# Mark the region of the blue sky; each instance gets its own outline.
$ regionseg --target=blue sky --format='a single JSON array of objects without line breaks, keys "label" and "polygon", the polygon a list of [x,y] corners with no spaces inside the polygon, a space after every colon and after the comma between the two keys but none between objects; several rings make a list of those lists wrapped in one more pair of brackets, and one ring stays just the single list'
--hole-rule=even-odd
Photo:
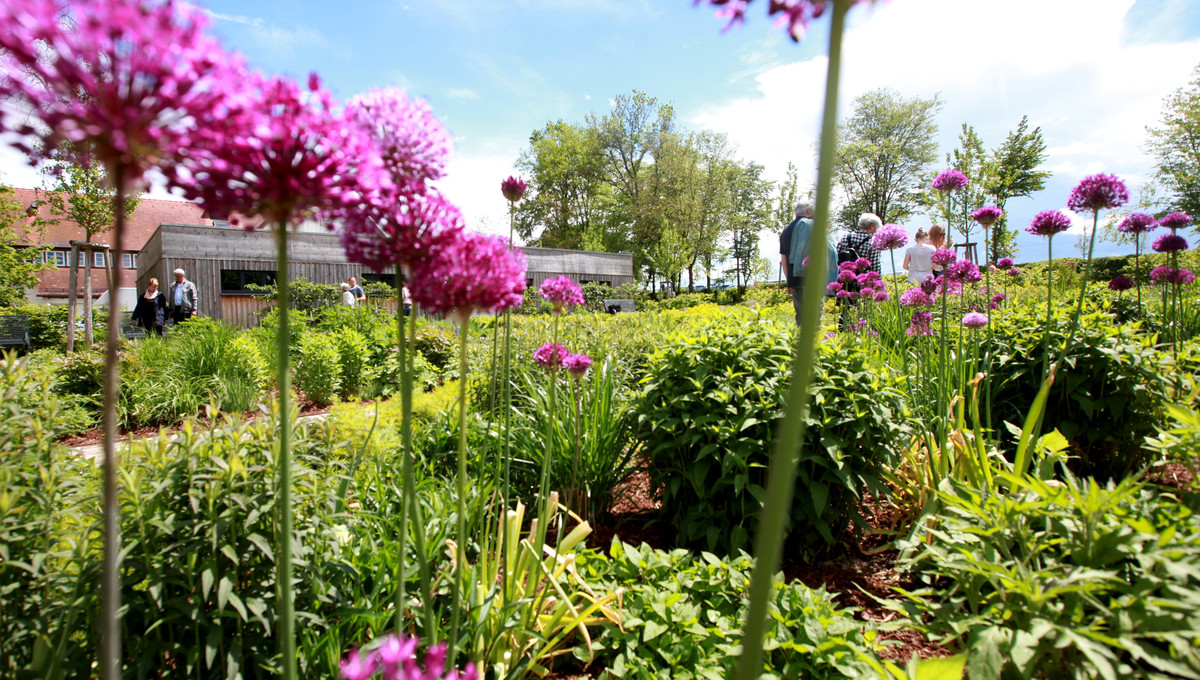
[{"label": "blue sky", "polygon": [[[752,3],[745,28],[724,33],[711,8],[681,0],[267,0],[203,0],[213,19],[213,29],[228,47],[242,52],[256,69],[302,77],[315,70],[335,95],[344,99],[374,87],[397,85],[426,100],[456,138],[455,155],[441,188],[463,209],[471,228],[506,232],[507,218],[498,183],[510,173],[531,132],[554,120],[581,121],[588,113],[607,113],[612,96],[638,89],[673,105],[683,125],[726,132],[745,158],[764,164],[770,179],[782,179],[788,160],[805,169],[812,168],[825,69],[826,21],[818,22],[805,42],[795,45],[765,17],[767,0]],[[841,112],[847,116],[854,96],[885,85],[908,97],[941,94],[945,104],[938,118],[943,153],[954,146],[961,123],[973,123],[989,147],[997,146],[1025,113],[1043,129],[1051,153],[1045,166],[1055,173],[1046,190],[1030,199],[1009,202],[1013,224],[1023,227],[1038,210],[1064,207],[1070,188],[1087,173],[1112,172],[1125,179],[1136,196],[1149,177],[1152,161],[1144,154],[1145,126],[1157,122],[1163,98],[1186,82],[1200,60],[1200,3],[1193,0],[1052,0],[1017,4],[995,0],[896,0],[853,9],[846,43]],[[2,178],[21,187],[37,181],[10,150],[0,153]],[[1044,259],[1044,240],[1022,234],[1019,259]],[[778,225],[764,225],[764,252],[768,252]],[[1073,249],[1059,236],[1055,253],[1070,254]],[[911,232],[930,221],[920,216],[906,225]],[[1105,243],[1100,254],[1125,250]]]}]

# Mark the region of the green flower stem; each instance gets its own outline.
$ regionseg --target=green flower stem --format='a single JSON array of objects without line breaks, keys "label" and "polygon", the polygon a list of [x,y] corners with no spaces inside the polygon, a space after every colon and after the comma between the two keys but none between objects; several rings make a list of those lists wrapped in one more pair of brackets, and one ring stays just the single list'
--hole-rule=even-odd
[{"label": "green flower stem", "polygon": [[1141,234],[1134,234],[1135,246],[1135,268],[1134,277],[1137,289],[1138,319],[1144,319],[1142,301],[1140,258],[1140,250]]},{"label": "green flower stem", "polygon": [[[104,405],[102,417],[104,434],[103,459],[103,546],[101,622],[100,674],[102,680],[120,680],[121,630],[119,617],[120,601],[120,532],[117,469],[119,462],[115,438],[120,377],[119,354],[121,311],[114,298],[110,302],[110,309],[105,356],[103,393]],[[110,267],[119,266],[121,246],[125,227],[125,168],[119,166],[110,169],[109,175],[115,181],[113,241],[114,245]],[[110,290],[116,290],[110,273]]]},{"label": "green flower stem", "polygon": [[1053,273],[1053,262],[1052,249],[1053,233],[1048,237],[1047,284],[1047,318],[1044,332],[1043,343],[1043,381],[1046,380],[1049,374],[1049,340],[1052,329],[1052,305],[1053,289],[1052,285]]},{"label": "green flower stem", "polygon": [[451,668],[455,666],[461,617],[461,607],[467,546],[466,511],[467,478],[466,459],[467,433],[467,342],[470,325],[470,311],[460,312],[460,348],[459,375],[460,379],[459,412],[459,443],[457,457],[456,489],[457,493],[455,561],[451,611],[452,615],[451,626],[447,636],[448,650],[448,663]]},{"label": "green flower stem", "polygon": [[[993,296],[990,281],[990,274],[992,267],[992,253],[990,249],[990,242],[989,235],[992,225],[983,225],[983,231],[985,242],[985,266],[984,270],[985,280],[986,297],[984,306],[988,313],[987,329],[988,349],[984,355],[985,366],[989,369],[984,373],[990,376],[991,354],[994,341],[992,322],[993,313],[999,309],[992,310],[992,300]],[[985,408],[985,426],[988,433],[992,433],[992,416],[990,380],[988,380],[984,390]]]},{"label": "green flower stem", "polygon": [[[766,496],[755,541],[756,562],[750,586],[749,601],[736,677],[740,680],[757,680],[762,671],[762,651],[773,579],[780,563],[784,525],[792,503],[798,454],[804,442],[808,404],[808,390],[812,375],[824,288],[819,285],[804,286],[803,322],[792,364],[792,380],[786,400],[785,415],[779,425],[769,468]],[[817,208],[812,235],[813,252],[823,252],[827,244],[837,113],[843,31],[849,0],[833,0],[817,189]],[[813,258],[809,273],[813,282],[825,281],[827,257]]]},{"label": "green flower stem", "polygon": [[277,384],[279,392],[279,439],[277,507],[278,545],[276,571],[278,597],[276,612],[278,618],[277,631],[281,656],[282,676],[287,680],[296,678],[295,629],[292,577],[292,537],[293,525],[291,491],[291,456],[290,447],[291,427],[289,410],[290,402],[290,378],[289,355],[290,338],[289,313],[289,279],[288,224],[282,219],[276,228],[277,262],[277,291],[279,315],[279,324],[277,332]]},{"label": "green flower stem", "polygon": [[947,368],[948,356],[947,340],[948,336],[947,322],[948,318],[948,267],[943,265],[940,288],[942,300],[941,329],[939,339],[940,343],[937,409],[937,419],[939,430],[939,446],[941,450],[945,450],[949,430],[948,421],[950,417],[948,413],[949,405]]}]

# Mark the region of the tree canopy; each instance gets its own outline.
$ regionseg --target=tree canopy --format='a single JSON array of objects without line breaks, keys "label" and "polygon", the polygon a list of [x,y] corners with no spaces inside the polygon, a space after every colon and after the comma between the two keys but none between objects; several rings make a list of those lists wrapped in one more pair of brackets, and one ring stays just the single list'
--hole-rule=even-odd
[{"label": "tree canopy", "polygon": [[[1156,177],[1166,191],[1162,212],[1183,212],[1195,217],[1200,216],[1200,64],[1193,71],[1191,81],[1168,96],[1164,102],[1162,119],[1158,127],[1147,127],[1148,136],[1147,149],[1156,158]],[[1193,222],[1194,228],[1200,228],[1200,222]]]}]

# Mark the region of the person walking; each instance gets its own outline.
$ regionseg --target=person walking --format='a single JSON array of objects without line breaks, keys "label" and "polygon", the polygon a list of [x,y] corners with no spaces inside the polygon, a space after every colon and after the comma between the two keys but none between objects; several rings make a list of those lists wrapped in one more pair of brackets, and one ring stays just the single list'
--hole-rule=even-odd
[{"label": "person walking", "polygon": [[921,227],[914,236],[914,244],[905,251],[903,266],[908,272],[908,277],[911,283],[918,285],[933,273],[931,259],[934,249],[929,242],[929,234]]},{"label": "person walking", "polygon": [[364,289],[357,283],[356,277],[352,276],[349,279],[349,290],[354,296],[356,302],[356,306],[361,303],[365,303],[367,298],[366,297]]},{"label": "person walking", "polygon": [[139,297],[132,315],[133,321],[148,332],[152,332],[161,337],[166,319],[167,310],[166,297],[159,289],[158,279],[150,278],[145,293]]},{"label": "person walking", "polygon": [[[796,204],[794,212],[795,219],[784,228],[780,235],[781,265],[784,271],[789,293],[792,299],[797,327],[802,323],[803,288],[805,283],[805,273],[811,250],[810,242],[813,226],[814,202],[807,200],[802,200]],[[834,280],[837,275],[837,256],[835,251],[826,244],[825,255],[827,262],[827,280],[818,283],[823,286]]]},{"label": "person walking", "polygon": [[343,305],[353,308],[357,305],[358,300],[354,294],[349,283],[341,283],[341,300]]},{"label": "person walking", "polygon": [[194,283],[186,279],[185,269],[179,268],[174,270],[175,281],[171,286],[168,297],[171,308],[171,319],[177,324],[187,320],[198,313],[198,292]]}]

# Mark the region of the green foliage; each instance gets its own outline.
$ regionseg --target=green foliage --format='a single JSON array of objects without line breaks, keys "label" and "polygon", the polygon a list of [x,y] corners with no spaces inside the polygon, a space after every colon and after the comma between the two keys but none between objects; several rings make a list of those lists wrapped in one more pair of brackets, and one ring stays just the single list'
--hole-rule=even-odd
[{"label": "green foliage", "polygon": [[[684,550],[657,551],[644,544],[638,549],[614,538],[607,557],[598,554],[579,559],[587,579],[605,584],[607,590],[622,589],[621,626],[606,628],[590,647],[605,669],[600,678],[631,678],[718,679],[731,677],[741,650],[741,627],[746,615],[746,594],[755,561],[744,553],[726,561],[708,552],[696,556]],[[766,626],[765,677],[827,679],[871,677],[883,669],[874,653],[879,649],[874,630],[853,618],[853,610],[837,609],[831,594],[796,583],[786,584],[776,575],[771,591],[772,615]],[[574,653],[581,660],[587,659],[587,648],[581,644]]]},{"label": "green foliage", "polygon": [[37,286],[37,272],[54,267],[49,263],[42,263],[42,249],[25,247],[27,239],[18,237],[17,227],[26,233],[35,232],[40,225],[32,225],[11,187],[0,184],[0,308],[19,306],[24,301],[26,288]]},{"label": "green foliage", "polygon": [[27,315],[29,319],[29,329],[31,349],[36,350],[46,348],[62,351],[65,347],[68,309],[66,305],[26,304],[4,311],[8,313]]},{"label": "green foliage", "polygon": [[[365,367],[363,371],[363,380],[366,387],[363,395],[371,398],[398,395],[401,389],[401,376],[398,349],[390,348],[375,355],[372,364]],[[408,356],[411,364],[414,395],[433,387],[438,382],[438,375],[421,353],[410,351]]]},{"label": "green foliage", "polygon": [[[108,231],[115,222],[114,200],[116,196],[115,185],[108,179],[105,164],[95,157],[88,143],[68,143],[56,148],[44,169],[46,201],[54,218],[65,218],[78,224],[85,232],[85,239],[90,242],[94,235]],[[131,194],[123,198],[124,210],[128,220],[132,216],[140,200],[136,192],[127,192]]]},{"label": "green foliage", "polygon": [[[1198,359],[1189,353],[1180,354],[1180,365],[1171,355],[1157,351],[1152,340],[1131,327],[1113,325],[1107,313],[1085,313],[1075,339],[1051,390],[1043,418],[1043,431],[1060,430],[1072,444],[1077,473],[1105,478],[1125,475],[1140,469],[1147,460],[1143,442],[1162,420],[1165,404],[1179,382],[1196,373]],[[1044,310],[1022,307],[1005,316],[1003,323],[994,324],[994,346],[988,348],[995,361],[991,372],[992,405],[995,422],[1023,423],[1031,400],[1041,385],[1045,358],[1043,339],[1046,333]],[[1066,339],[1070,324],[1060,318],[1049,335],[1050,357],[1057,356]]]},{"label": "green foliage", "polygon": [[[731,323],[727,321],[680,332],[651,357],[642,393],[635,406],[638,416],[636,436],[645,443],[652,487],[662,493],[663,508],[676,530],[679,543],[730,552],[746,546],[755,529],[765,490],[765,470],[791,369],[792,350],[791,331],[787,324],[760,322]],[[903,431],[901,395],[868,364],[866,352],[855,346],[828,343],[822,344],[814,370],[806,443],[800,453],[789,540],[797,550],[810,554],[834,545],[840,533],[855,514],[854,502],[864,490],[881,491],[880,470],[891,462]]]},{"label": "green foliage", "polygon": [[304,334],[299,343],[299,356],[294,372],[296,387],[311,401],[318,404],[331,404],[340,389],[342,374],[338,345],[335,339],[322,334],[309,332]]},{"label": "green foliage", "polygon": [[617,298],[615,291],[607,282],[587,282],[581,286],[583,293],[585,302],[582,308],[586,311],[597,312],[605,312],[603,300]]},{"label": "green foliage", "polygon": [[369,349],[368,339],[360,333],[352,329],[344,329],[335,336],[341,369],[341,376],[340,393],[343,399],[349,399],[361,394],[365,386],[364,375],[364,369]]},{"label": "green foliage", "polygon": [[457,360],[457,337],[452,328],[443,326],[423,324],[418,326],[415,341],[412,348],[419,352],[438,372],[453,366]]},{"label": "green foliage", "polygon": [[1146,128],[1149,138],[1147,146],[1156,159],[1156,177],[1170,193],[1169,199],[1162,212],[1178,211],[1193,215],[1200,215],[1200,154],[1195,141],[1200,131],[1200,65],[1193,72],[1189,85],[1179,88],[1164,100],[1162,120],[1159,126]]},{"label": "green foliage", "polygon": [[1067,474],[1064,483],[1004,474],[1004,490],[978,490],[955,484],[938,495],[943,508],[907,546],[915,554],[908,563],[931,587],[906,596],[906,608],[915,624],[946,641],[961,644],[968,654],[968,677],[976,680],[1018,677],[1117,678],[1193,678],[1200,675],[1200,647],[1196,645],[1200,613],[1200,518],[1169,495],[1156,495],[1131,478],[1103,485]]}]

